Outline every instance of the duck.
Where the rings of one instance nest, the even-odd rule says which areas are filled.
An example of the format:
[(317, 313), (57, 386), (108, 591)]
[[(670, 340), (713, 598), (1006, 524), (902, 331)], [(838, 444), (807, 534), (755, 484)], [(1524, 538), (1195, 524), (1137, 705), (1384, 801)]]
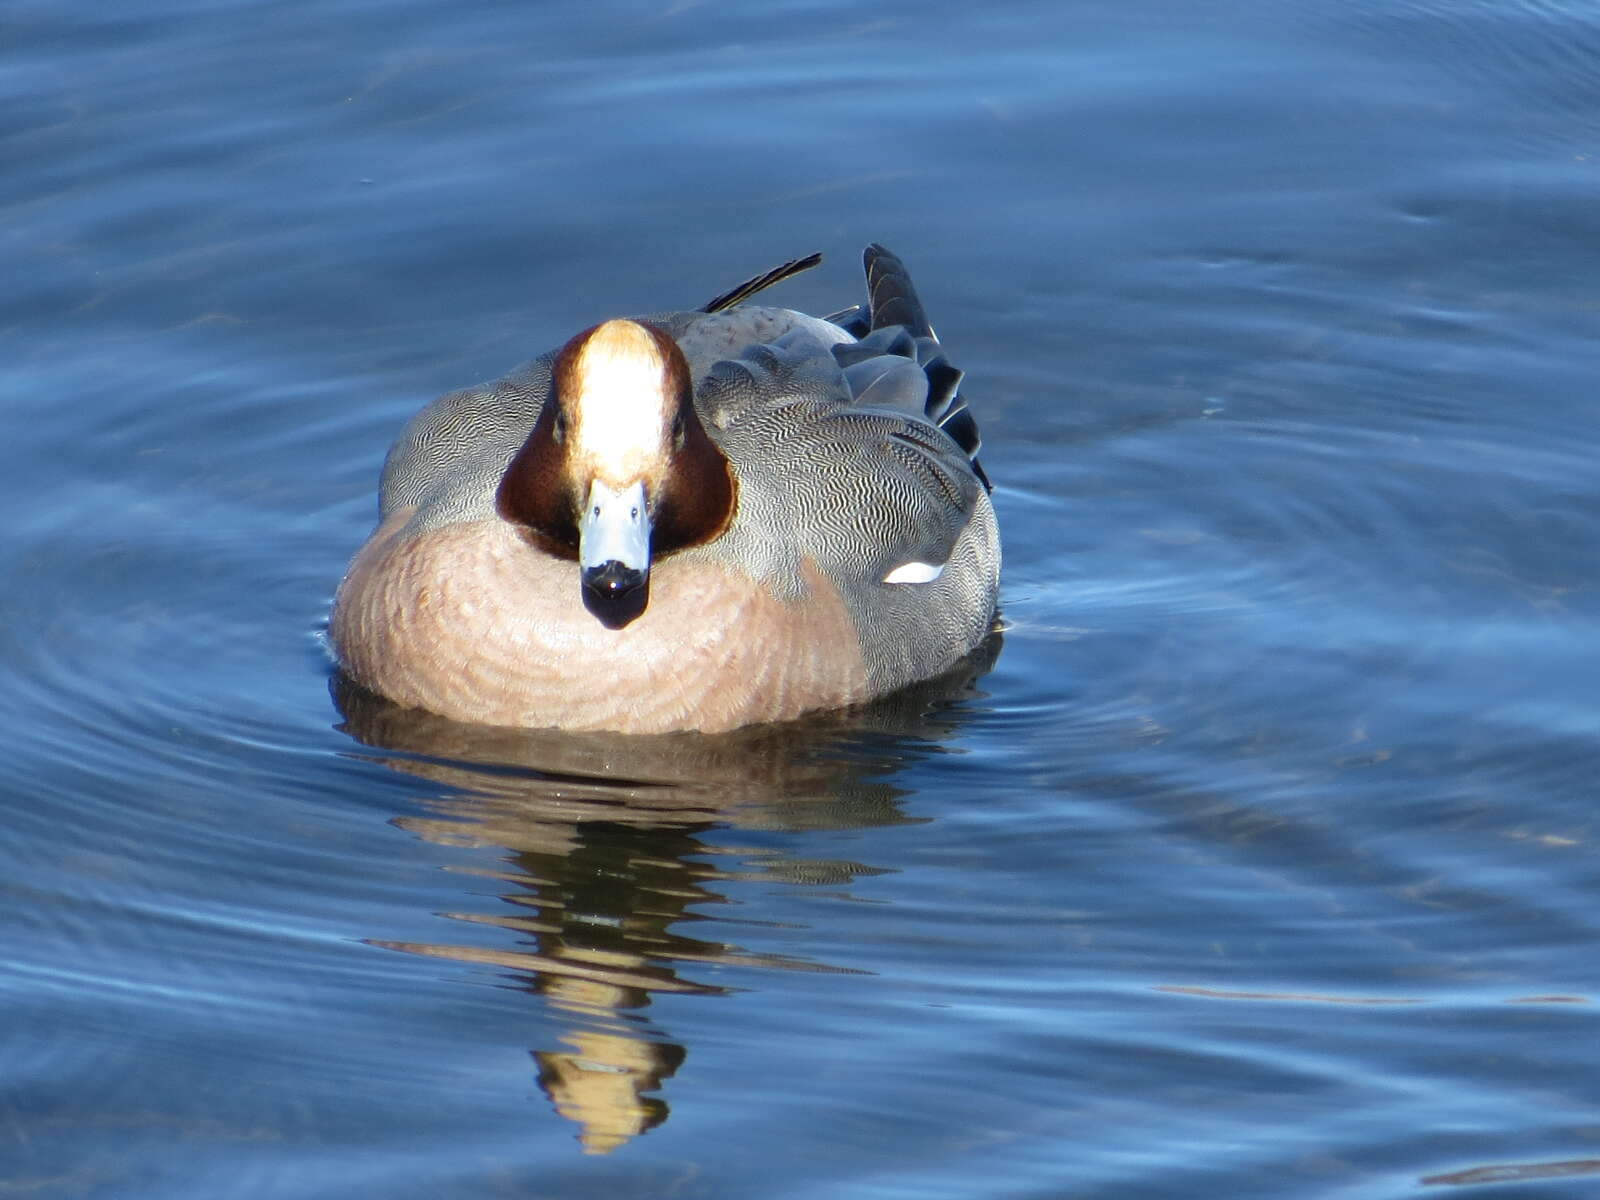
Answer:
[(978, 460), (979, 430), (902, 260), (876, 242), (865, 249), (866, 301), (822, 317), (750, 301), (762, 291), (821, 262), (819, 253), (783, 262), (693, 309), (602, 321), (495, 382), (449, 393), (428, 404), (405, 425), (381, 468), (378, 526), (354, 557), (335, 595), (328, 641), (347, 680), (396, 704), (479, 725), (634, 734), (713, 733), (861, 704), (952, 669), (996, 629), (1001, 550), (989, 479)]

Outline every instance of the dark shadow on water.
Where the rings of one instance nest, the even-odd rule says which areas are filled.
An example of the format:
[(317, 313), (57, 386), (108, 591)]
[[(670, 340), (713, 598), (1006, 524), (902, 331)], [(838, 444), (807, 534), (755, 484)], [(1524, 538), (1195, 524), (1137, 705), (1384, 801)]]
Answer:
[(657, 993), (716, 995), (730, 990), (705, 978), (721, 966), (836, 972), (839, 968), (692, 936), (685, 930), (712, 920), (695, 909), (728, 903), (720, 883), (752, 879), (841, 887), (881, 869), (853, 861), (805, 859), (772, 847), (736, 849), (702, 836), (713, 830), (803, 831), (887, 826), (917, 821), (903, 813), (897, 779), (908, 764), (938, 754), (967, 717), (967, 701), (1000, 652), (998, 634), (947, 675), (854, 710), (712, 736), (685, 734), (637, 737), (471, 726), (394, 705), (336, 676), (331, 687), (347, 734), (377, 751), (370, 759), (435, 785), (420, 801), (430, 815), (396, 819), (401, 828), (436, 843), (504, 848), (504, 869), (484, 872), (507, 886), (496, 913), (447, 913), (454, 919), (504, 931), (508, 941), (496, 947), (373, 941), (386, 948), (503, 968), (523, 987), (571, 1018), (558, 1046), (532, 1049), (540, 1086), (557, 1111), (580, 1126), (579, 1140), (587, 1153), (607, 1153), (667, 1119), (668, 1104), (654, 1093), (679, 1068), (687, 1053), (642, 1014)]

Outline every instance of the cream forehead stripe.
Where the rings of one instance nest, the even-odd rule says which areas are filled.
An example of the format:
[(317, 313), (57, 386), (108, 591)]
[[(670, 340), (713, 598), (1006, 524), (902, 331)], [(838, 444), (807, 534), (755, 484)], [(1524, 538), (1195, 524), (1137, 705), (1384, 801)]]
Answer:
[(574, 420), (575, 450), (595, 462), (632, 470), (641, 469), (637, 459), (659, 456), (663, 443), (663, 433), (673, 401), (666, 394), (666, 365), (656, 342), (646, 330), (631, 321), (613, 320), (598, 327), (581, 348), (573, 364), (573, 394), (569, 399), (569, 410)]

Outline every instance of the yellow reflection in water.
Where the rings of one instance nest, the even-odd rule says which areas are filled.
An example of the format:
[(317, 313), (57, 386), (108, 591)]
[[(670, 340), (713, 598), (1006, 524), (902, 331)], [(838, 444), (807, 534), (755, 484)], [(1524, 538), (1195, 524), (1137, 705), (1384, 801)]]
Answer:
[(840, 887), (876, 869), (855, 862), (806, 860), (769, 849), (741, 853), (698, 835), (728, 828), (782, 830), (853, 828), (908, 823), (894, 779), (908, 762), (938, 752), (963, 715), (950, 701), (968, 694), (999, 648), (997, 640), (952, 676), (861, 710), (712, 737), (681, 735), (645, 738), (507, 730), (460, 725), (393, 705), (342, 684), (335, 685), (347, 732), (384, 752), (377, 761), (436, 785), (420, 802), (431, 815), (397, 819), (396, 825), (430, 842), (499, 849), (503, 868), (480, 872), (508, 885), (498, 912), (451, 912), (444, 915), (500, 936), (485, 946), (372, 940), (383, 948), (507, 969), (530, 992), (570, 1019), (556, 1046), (532, 1049), (540, 1087), (558, 1114), (577, 1125), (584, 1153), (607, 1154), (668, 1119), (669, 1105), (655, 1094), (684, 1061), (687, 1051), (642, 1016), (657, 993), (717, 996), (727, 989), (679, 974), (681, 968), (712, 965), (819, 971), (839, 968), (690, 936), (679, 929), (717, 929), (694, 908), (725, 903), (724, 884), (753, 878)]

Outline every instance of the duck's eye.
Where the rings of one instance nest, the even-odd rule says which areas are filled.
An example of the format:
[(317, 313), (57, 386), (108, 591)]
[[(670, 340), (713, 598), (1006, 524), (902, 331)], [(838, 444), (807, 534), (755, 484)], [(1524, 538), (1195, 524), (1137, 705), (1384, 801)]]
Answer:
[(675, 419), (672, 428), (673, 443), (675, 450), (682, 450), (686, 440), (686, 433), (684, 419), (680, 413)]
[(558, 409), (555, 414), (552, 426), (552, 438), (559, 443), (565, 440), (567, 428), (567, 418), (565, 412)]

